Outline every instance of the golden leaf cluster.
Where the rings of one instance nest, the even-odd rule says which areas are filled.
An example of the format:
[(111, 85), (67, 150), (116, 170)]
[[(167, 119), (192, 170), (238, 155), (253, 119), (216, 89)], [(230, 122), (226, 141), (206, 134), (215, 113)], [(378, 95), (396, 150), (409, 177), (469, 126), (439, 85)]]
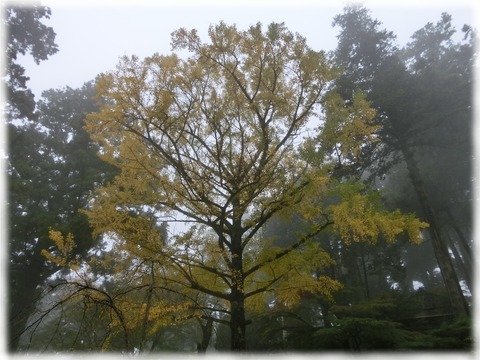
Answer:
[(283, 248), (269, 247), (268, 253), (263, 253), (264, 258), (258, 260), (265, 262), (266, 265), (262, 267), (253, 275), (249, 282), (249, 290), (253, 292), (257, 288), (263, 287), (267, 284), (271, 284), (270, 291), (253, 296), (247, 300), (247, 305), (254, 310), (262, 310), (266, 301), (274, 294), (275, 301), (287, 307), (292, 307), (306, 294), (314, 294), (321, 295), (332, 300), (333, 293), (339, 290), (342, 286), (339, 282), (324, 275), (322, 275), (328, 267), (336, 264), (333, 260), (321, 247), (317, 242), (311, 240), (298, 249), (293, 251), (287, 256), (283, 257), (272, 262), (268, 262), (269, 257), (271, 259), (284, 250)]
[(408, 235), (410, 241), (417, 244), (421, 242), (422, 238), (421, 230), (428, 227), (427, 223), (421, 221), (412, 214), (404, 214), (397, 210), (393, 211), (387, 211), (382, 208), (381, 201), (379, 193), (368, 189), (362, 184), (349, 183), (340, 185), (337, 189), (340, 199), (339, 203), (330, 206), (334, 227), (339, 233), (345, 243), (358, 242), (376, 243), (381, 235), (390, 243), (395, 241), (398, 235), (405, 233)]
[(369, 144), (379, 141), (376, 133), (381, 127), (375, 123), (376, 110), (372, 108), (362, 92), (355, 91), (351, 103), (345, 103), (341, 96), (335, 93), (331, 93), (326, 97), (324, 102), (325, 112), (325, 121), (322, 127), (320, 135), (318, 139), (321, 147), (324, 154), (333, 156), (333, 160), (341, 165), (347, 165), (353, 163), (362, 163), (362, 149)]
[(44, 249), (41, 250), (41, 254), (49, 261), (59, 266), (64, 267), (68, 266), (71, 270), (76, 271), (79, 267), (78, 261), (72, 258), (75, 245), (74, 238), (73, 234), (69, 233), (65, 236), (59, 231), (49, 228), (49, 239), (55, 244), (54, 249), (51, 251)]

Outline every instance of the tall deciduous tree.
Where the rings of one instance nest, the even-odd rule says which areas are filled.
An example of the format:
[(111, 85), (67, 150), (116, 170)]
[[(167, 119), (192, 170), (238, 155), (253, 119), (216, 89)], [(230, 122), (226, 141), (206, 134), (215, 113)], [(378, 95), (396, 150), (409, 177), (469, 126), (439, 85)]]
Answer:
[[(329, 188), (329, 178), (324, 168), (310, 166), (298, 151), (302, 132), (308, 120), (316, 114), (333, 72), (324, 55), (309, 48), (304, 38), (287, 30), (283, 24), (270, 24), (264, 33), (259, 23), (244, 32), (222, 23), (209, 28), (210, 43), (203, 43), (195, 31), (179, 30), (172, 35), (174, 49), (190, 51), (191, 56), (183, 60), (174, 54), (167, 56), (154, 55), (142, 61), (135, 57), (122, 59), (116, 70), (99, 77), (98, 96), (103, 104), (101, 111), (87, 117), (87, 129), (101, 145), (101, 157), (122, 170), (115, 183), (99, 191), (93, 207), (88, 213), (97, 233), (116, 233), (134, 249), (150, 249), (152, 255), (162, 257), (176, 275), (170, 281), (185, 288), (206, 294), (224, 303), (231, 335), (231, 349), (246, 350), (246, 306), (261, 302), (262, 297), (272, 293), (275, 300), (287, 304), (295, 302), (303, 291), (317, 292), (327, 296), (340, 287), (338, 283), (316, 271), (329, 264), (329, 258), (311, 239), (330, 225), (349, 241), (373, 240), (382, 234), (391, 240), (405, 229), (416, 240), (423, 225), (413, 217), (384, 212), (371, 194), (355, 186), (340, 186), (336, 204), (321, 207), (322, 194)], [(298, 207), (305, 216), (315, 220), (288, 248), (277, 248), (261, 236), (261, 229), (272, 216)], [(162, 244), (155, 226), (162, 220), (160, 213), (196, 225), (167, 244)], [(361, 146), (361, 142), (352, 142), (345, 151)]]

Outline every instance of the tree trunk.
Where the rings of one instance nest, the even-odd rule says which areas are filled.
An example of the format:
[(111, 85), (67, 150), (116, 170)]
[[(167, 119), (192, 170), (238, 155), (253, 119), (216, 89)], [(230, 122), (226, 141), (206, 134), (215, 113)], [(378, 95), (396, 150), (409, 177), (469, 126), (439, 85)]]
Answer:
[(246, 351), (246, 346), (245, 331), (246, 331), (245, 308), (244, 280), (242, 238), (243, 233), (241, 219), (243, 214), (240, 208), (240, 203), (237, 197), (232, 201), (233, 209), (233, 221), (231, 234), (231, 262), (230, 269), (232, 277), (230, 304), (231, 317), (230, 321), (231, 339), (231, 351)]
[(197, 343), (197, 349), (198, 353), (206, 353), (206, 351), (209, 345), (213, 329), (213, 317), (208, 317), (205, 324), (202, 323), (202, 320), (199, 320), (201, 329), (202, 331), (202, 338), (201, 342)]
[[(458, 243), (461, 245), (461, 249), (464, 249), (461, 252), (464, 257), (466, 261), (466, 264), (471, 270), (472, 266), (472, 250), (468, 240), (458, 225), (453, 216), (450, 210), (447, 207), (446, 211), (446, 215), (447, 214), (450, 220), (451, 226), (456, 234), (458, 239)], [(471, 232), (469, 232), (469, 237), (471, 236)]]
[(33, 256), (23, 264), (18, 264), (15, 270), (9, 268), (9, 278), (10, 282), (9, 291), (9, 314), (8, 337), (8, 350), (11, 352), (18, 351), (19, 341), (26, 328), (28, 320), (35, 310), (40, 293), (37, 288), (45, 280), (42, 270), (42, 263), (37, 256)]
[[(8, 342), (8, 349), (10, 352), (14, 352), (18, 350), (19, 342), (20, 338), (25, 330), (29, 317), (34, 311), (38, 293), (34, 286), (29, 284), (34, 282), (24, 276), (19, 276), (16, 278), (20, 281), (25, 280), (25, 283), (21, 285), (10, 293), (9, 304), (9, 319)], [(25, 270), (25, 275), (29, 272)], [(21, 289), (21, 295), (20, 292), (20, 287)]]
[(449, 241), (450, 245), (449, 249), (451, 250), (455, 260), (454, 264), (458, 265), (457, 266), (457, 269), (459, 269), (461, 274), (463, 274), (463, 279), (465, 282), (468, 288), (471, 289), (472, 287), (472, 283), (469, 268), (468, 269), (465, 262), (462, 258), (457, 248), (454, 240), (449, 237)]
[(231, 351), (246, 351), (246, 341), (245, 337), (246, 325), (245, 315), (244, 298), (244, 294), (239, 292), (235, 292), (237, 293), (232, 293), (231, 310), (230, 331), (231, 329)]
[(370, 291), (369, 287), (368, 276), (365, 261), (364, 250), (362, 245), (360, 248), (361, 260), (362, 264), (362, 269), (364, 281), (365, 294), (367, 299), (370, 299)]
[(429, 224), (429, 231), (436, 259), (440, 269), (448, 295), (450, 299), (453, 311), (456, 316), (469, 315), (469, 310), (459, 283), (446, 243), (442, 238), (433, 210), (430, 205), (420, 173), (415, 161), (413, 152), (404, 143), (401, 149), (407, 166), (408, 172), (426, 220)]
[(152, 298), (154, 289), (155, 281), (154, 265), (153, 260), (150, 265), (150, 269), (151, 281), (147, 293), (145, 303), (146, 303), (146, 307), (142, 323), (142, 329), (140, 341), (140, 352), (144, 352), (143, 351), (146, 345), (147, 339), (147, 328), (149, 320), (151, 306), (152, 304)]
[(239, 245), (237, 251), (234, 250), (238, 247), (234, 245), (232, 253), (232, 271), (233, 275), (231, 291), (230, 309), (231, 313), (230, 325), (231, 335), (231, 351), (246, 351), (246, 346), (245, 333), (246, 329), (245, 310), (244, 284), (243, 263), (241, 250)]

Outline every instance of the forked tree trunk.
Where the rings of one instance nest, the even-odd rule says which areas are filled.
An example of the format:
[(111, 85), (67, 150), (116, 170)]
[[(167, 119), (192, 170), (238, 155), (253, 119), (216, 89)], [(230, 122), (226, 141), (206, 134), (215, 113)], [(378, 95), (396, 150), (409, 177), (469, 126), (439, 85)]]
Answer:
[(198, 353), (205, 353), (209, 345), (213, 329), (213, 317), (208, 317), (204, 325), (201, 320), (199, 320), (201, 329), (202, 331), (202, 337), (201, 341), (197, 345), (197, 349)]

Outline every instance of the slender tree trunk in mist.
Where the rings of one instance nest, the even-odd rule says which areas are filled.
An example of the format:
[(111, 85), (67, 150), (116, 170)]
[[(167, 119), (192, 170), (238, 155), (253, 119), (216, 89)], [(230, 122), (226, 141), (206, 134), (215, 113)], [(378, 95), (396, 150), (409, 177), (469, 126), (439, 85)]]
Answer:
[(11, 282), (12, 278), (16, 283), (10, 283), (9, 294), (9, 318), (7, 344), (7, 350), (13, 352), (18, 351), (19, 341), (26, 328), (30, 316), (34, 311), (38, 298), (39, 292), (37, 287), (45, 281), (45, 277), (42, 271), (42, 266), (43, 262), (38, 250), (30, 259), (30, 263), (19, 264), (15, 272), (11, 269), (9, 275)]
[(458, 249), (457, 249), (455, 241), (450, 237), (449, 237), (447, 233), (447, 237), (449, 241), (450, 249), (451, 250), (455, 260), (455, 264), (457, 265), (457, 269), (459, 269), (468, 288), (471, 289), (472, 287), (472, 282), (471, 278), (470, 271), (471, 268), (467, 267), (465, 260), (462, 257)]
[(211, 317), (208, 317), (205, 324), (202, 323), (202, 320), (199, 320), (201, 329), (202, 331), (202, 337), (201, 342), (197, 344), (197, 349), (198, 353), (205, 353), (209, 345), (211, 337), (213, 330), (213, 320), (215, 320)]
[(426, 220), (429, 224), (429, 231), (436, 259), (440, 268), (446, 289), (449, 296), (453, 311), (456, 316), (469, 315), (469, 309), (460, 286), (446, 243), (442, 237), (437, 223), (435, 217), (434, 212), (429, 203), (423, 182), (419, 170), (415, 161), (413, 151), (403, 144), (401, 150), (407, 165), (408, 172)]

